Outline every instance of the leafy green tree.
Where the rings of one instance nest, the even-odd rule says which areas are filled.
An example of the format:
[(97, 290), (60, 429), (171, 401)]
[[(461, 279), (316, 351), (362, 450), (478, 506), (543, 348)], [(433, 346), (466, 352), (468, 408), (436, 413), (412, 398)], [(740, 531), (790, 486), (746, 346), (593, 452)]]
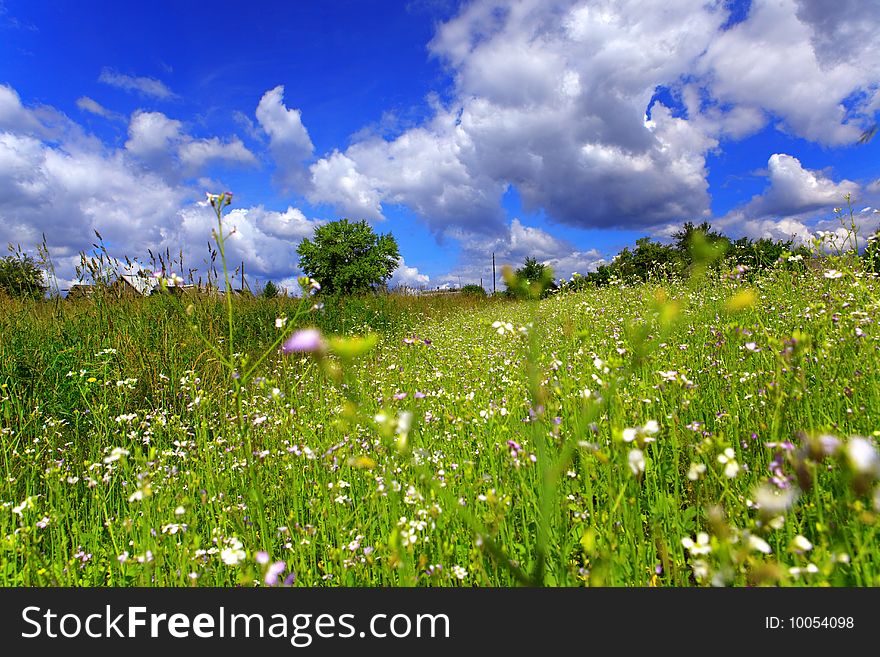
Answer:
[(365, 220), (353, 223), (347, 219), (340, 219), (315, 228), (313, 240), (304, 239), (297, 249), (300, 267), (305, 274), (319, 283), (323, 292), (329, 294), (349, 294), (371, 290), (384, 285), (397, 267), (400, 256), (396, 241), (390, 233), (377, 235)]
[(553, 279), (553, 270), (548, 266), (539, 262), (533, 257), (527, 257), (523, 266), (512, 272), (512, 276), (504, 276), (508, 295), (543, 296), (557, 287)]
[(867, 246), (862, 255), (865, 266), (867, 270), (876, 273), (880, 273), (880, 228), (868, 239)]
[(730, 250), (730, 240), (722, 234), (711, 229), (711, 225), (707, 222), (703, 222), (697, 227), (691, 222), (686, 222), (680, 230), (672, 235), (675, 240), (675, 248), (678, 252), (685, 266), (690, 266), (696, 263), (720, 263), (721, 258)]
[(43, 297), (45, 292), (43, 272), (39, 268), (35, 260), (25, 253), (19, 251), (0, 260), (0, 289), (10, 296), (16, 298), (39, 299)]
[(278, 295), (278, 289), (276, 285), (269, 279), (263, 288), (262, 293), (263, 298), (276, 298)]
[(462, 294), (469, 295), (485, 297), (487, 294), (485, 290), (482, 286), (475, 284), (467, 284), (461, 288)]
[(535, 257), (527, 257), (523, 266), (514, 271), (516, 276), (531, 283), (541, 280), (544, 276), (547, 267), (544, 263), (539, 263)]

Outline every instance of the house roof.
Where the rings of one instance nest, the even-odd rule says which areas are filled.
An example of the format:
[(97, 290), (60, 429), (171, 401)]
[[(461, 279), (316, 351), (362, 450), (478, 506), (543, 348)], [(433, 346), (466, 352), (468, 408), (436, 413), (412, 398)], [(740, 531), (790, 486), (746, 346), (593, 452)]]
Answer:
[(156, 286), (155, 279), (139, 275), (123, 274), (119, 277), (121, 279), (130, 285), (141, 295), (149, 295)]

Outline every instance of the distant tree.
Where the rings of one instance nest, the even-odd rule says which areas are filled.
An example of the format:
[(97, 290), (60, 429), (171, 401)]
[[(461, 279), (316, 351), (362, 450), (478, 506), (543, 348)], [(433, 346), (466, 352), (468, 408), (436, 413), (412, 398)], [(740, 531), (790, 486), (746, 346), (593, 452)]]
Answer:
[(371, 290), (385, 284), (397, 267), (400, 256), (396, 241), (390, 233), (376, 235), (366, 221), (352, 222), (347, 219), (340, 219), (316, 228), (313, 240), (304, 239), (296, 250), (300, 258), (299, 265), (302, 271), (321, 285), (322, 292), (329, 294), (349, 294)]
[(484, 297), (487, 295), (485, 290), (482, 286), (474, 284), (468, 284), (461, 288), (461, 293), (468, 295), (480, 296)]
[(793, 251), (793, 241), (775, 241), (768, 238), (763, 238), (753, 241), (746, 237), (731, 242), (731, 247), (727, 257), (736, 264), (745, 265), (751, 269), (756, 270), (765, 269), (776, 264), (785, 253)]
[(539, 263), (535, 257), (527, 257), (523, 266), (515, 270), (515, 274), (520, 278), (529, 282), (535, 282), (540, 280), (544, 277), (547, 267), (544, 263)]
[(43, 272), (39, 268), (35, 260), (25, 253), (18, 251), (7, 257), (0, 259), (0, 289), (10, 296), (16, 298), (39, 299), (43, 297), (45, 292)]
[(263, 298), (273, 298), (277, 297), (279, 292), (277, 287), (270, 279), (263, 288), (262, 293)]
[(679, 271), (681, 263), (680, 257), (676, 249), (672, 246), (651, 240), (647, 236), (636, 240), (636, 247), (632, 254), (630, 262), (631, 268), (631, 275), (645, 281), (653, 277), (666, 278)]
[(539, 262), (533, 257), (527, 257), (523, 266), (512, 272), (512, 276), (504, 278), (508, 295), (521, 294), (528, 296), (543, 296), (557, 287), (553, 279), (553, 270), (545, 264)]
[(867, 270), (876, 273), (880, 273), (880, 228), (872, 236), (868, 238), (868, 242), (862, 256)]
[(690, 222), (686, 222), (680, 230), (673, 234), (675, 248), (685, 266), (689, 266), (696, 262), (719, 262), (724, 255), (730, 248), (730, 240), (722, 234), (713, 230), (708, 222), (703, 222), (697, 226)]

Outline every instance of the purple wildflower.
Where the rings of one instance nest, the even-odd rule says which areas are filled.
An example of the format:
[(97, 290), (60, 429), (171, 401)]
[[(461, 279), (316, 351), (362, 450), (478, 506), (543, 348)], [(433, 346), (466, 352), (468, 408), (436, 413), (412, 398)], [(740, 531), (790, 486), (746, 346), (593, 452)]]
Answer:
[(268, 567), (264, 577), (264, 583), (268, 586), (277, 586), (278, 578), (282, 572), (283, 573), (286, 568), (286, 564), (280, 561), (276, 561)]
[(282, 344), (282, 353), (287, 354), (295, 352), (309, 353), (323, 351), (325, 344), (322, 336), (319, 330), (313, 328), (298, 330)]

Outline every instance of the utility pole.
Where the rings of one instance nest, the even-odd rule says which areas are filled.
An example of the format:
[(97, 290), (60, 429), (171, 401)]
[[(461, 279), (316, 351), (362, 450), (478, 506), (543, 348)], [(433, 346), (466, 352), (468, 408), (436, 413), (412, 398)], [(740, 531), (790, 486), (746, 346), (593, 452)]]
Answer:
[(493, 251), (492, 258), (492, 262), (493, 284), (493, 296), (496, 292), (496, 282), (495, 261), (495, 255)]
[(243, 293), (245, 288), (244, 284), (245, 278), (244, 261), (242, 261), (241, 266), (241, 292)]

